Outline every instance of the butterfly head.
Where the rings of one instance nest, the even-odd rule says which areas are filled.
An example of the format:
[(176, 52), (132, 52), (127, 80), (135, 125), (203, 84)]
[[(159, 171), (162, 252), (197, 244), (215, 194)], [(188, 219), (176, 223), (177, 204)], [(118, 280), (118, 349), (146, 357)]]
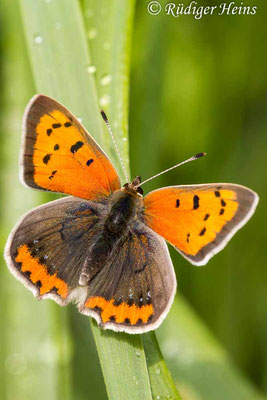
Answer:
[(131, 193), (142, 197), (143, 193), (143, 191), (141, 187), (140, 186), (141, 182), (141, 178), (140, 176), (136, 176), (134, 180), (130, 183), (125, 183), (127, 184), (123, 185), (124, 190)]

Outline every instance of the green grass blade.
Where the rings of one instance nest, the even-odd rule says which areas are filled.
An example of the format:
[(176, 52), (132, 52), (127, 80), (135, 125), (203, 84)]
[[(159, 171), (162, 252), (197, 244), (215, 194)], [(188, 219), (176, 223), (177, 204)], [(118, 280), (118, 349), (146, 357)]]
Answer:
[(154, 399), (169, 400), (177, 400), (181, 399), (175, 384), (166, 364), (159, 347), (155, 333), (156, 332), (152, 332), (143, 335), (142, 338), (143, 343), (147, 360), (152, 393)]
[[(82, 1), (89, 44), (93, 62), (91, 70), (96, 79), (97, 90), (100, 95), (100, 105), (104, 107), (109, 117), (111, 125), (118, 140), (119, 147), (124, 160), (128, 160), (127, 154), (128, 150), (128, 103), (129, 81), (130, 39), (132, 33), (132, 25), (134, 1), (123, 2), (118, 5), (115, 0), (110, 1), (102, 0), (96, 3), (92, 0), (86, 0)], [(145, 335), (146, 340), (142, 337), (145, 350), (152, 393), (155, 399), (160, 393), (174, 399), (179, 398), (177, 391), (160, 352), (157, 342), (155, 334)], [(105, 354), (109, 354), (109, 350), (107, 347)], [(127, 334), (121, 336), (127, 339)], [(101, 105), (101, 99), (105, 101)], [(135, 369), (135, 365), (133, 365), (133, 372)], [(106, 22), (103, 24), (103, 17)], [(111, 335), (108, 332), (104, 335)], [(136, 351), (140, 354), (140, 349)], [(158, 374), (159, 370), (163, 374)]]
[(116, 400), (137, 400), (141, 399), (147, 400), (152, 399), (150, 391), (150, 386), (144, 351), (140, 335), (131, 335), (109, 331), (105, 331), (101, 330), (97, 327), (95, 322), (93, 322), (93, 332), (98, 350), (109, 399)]
[[(77, 1), (69, 1), (66, 8), (66, 2), (62, 0), (55, 2), (46, 2), (38, 0), (27, 1), (21, 0), (21, 6), (24, 23), (35, 80), (38, 91), (42, 92), (54, 97), (66, 105), (75, 114), (81, 118), (84, 124), (100, 144), (107, 142), (103, 135), (108, 136), (108, 132), (103, 130), (103, 125), (100, 121), (95, 83), (94, 78), (88, 71), (88, 66), (92, 65), (87, 48), (87, 44), (80, 12)], [(94, 326), (93, 331), (97, 345), (108, 393), (111, 399), (151, 399), (149, 380), (142, 343), (139, 336), (118, 335), (111, 332), (103, 332)], [(132, 377), (133, 371), (135, 371), (134, 380)], [(105, 145), (105, 151), (110, 151)]]
[[(103, 100), (109, 100), (103, 105), (109, 116), (111, 125), (119, 141), (118, 142), (124, 160), (129, 158), (127, 156), (128, 146), (128, 107), (129, 77), (130, 39), (132, 32), (132, 12), (134, 3), (133, 1), (116, 4), (116, 0), (108, 1), (102, 0), (97, 3), (92, 0), (86, 0), (82, 1), (89, 44), (94, 62), (92, 72), (96, 77), (97, 90)], [(160, 393), (164, 393), (174, 399), (179, 398), (177, 391), (160, 352), (157, 342), (155, 334), (144, 335), (143, 341), (148, 365), (148, 369), (152, 393), (155, 398)], [(103, 25), (103, 17), (105, 21)], [(158, 371), (162, 371), (159, 375)]]
[[(129, 75), (131, 43), (133, 20), (133, 16), (135, 0), (129, 0), (119, 3), (115, 0), (101, 0), (97, 2), (93, 0), (82, 0), (82, 6), (86, 27), (88, 40), (93, 62), (91, 66), (91, 72), (95, 77), (99, 99), (100, 106), (103, 107), (109, 117), (111, 126), (115, 134), (122, 157), (129, 173), (128, 118), (129, 88)], [(125, 180), (125, 178), (120, 168), (122, 179)]]
[[(109, 2), (103, 0), (97, 3), (91, 0), (86, 0), (82, 2), (89, 44), (92, 56), (91, 73), (95, 76), (100, 105), (106, 112), (109, 118), (111, 126), (115, 134), (122, 157), (129, 174), (128, 140), (128, 107), (129, 73), (130, 43), (133, 19), (134, 1), (125, 1), (118, 6), (114, 0)], [(112, 364), (115, 362), (116, 367), (125, 378), (126, 386), (114, 381), (111, 385), (107, 384), (109, 397), (123, 399), (133, 396), (138, 386), (137, 397), (150, 398), (148, 377), (147, 372), (141, 377), (139, 373), (140, 363), (145, 364), (145, 356), (141, 340), (139, 335), (130, 336), (122, 333), (118, 334), (108, 331), (100, 331), (94, 322), (93, 331), (99, 352), (101, 363), (106, 381), (112, 382), (113, 378)], [(121, 364), (121, 360), (117, 359), (114, 350), (118, 345), (127, 360), (127, 364)], [(126, 180), (120, 167), (122, 179)], [(134, 349), (134, 357), (131, 355)], [(103, 17), (106, 22), (103, 24)], [(116, 153), (113, 158), (117, 158)]]

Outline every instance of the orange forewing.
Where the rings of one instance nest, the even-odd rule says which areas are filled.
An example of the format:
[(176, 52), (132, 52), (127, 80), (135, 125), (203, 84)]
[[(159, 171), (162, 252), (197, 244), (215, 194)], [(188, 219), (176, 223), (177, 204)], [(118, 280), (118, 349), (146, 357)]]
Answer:
[(87, 199), (94, 199), (105, 196), (120, 188), (120, 181), (115, 169), (104, 153), (76, 118), (64, 107), (53, 99), (43, 95), (38, 95), (31, 100), (26, 110), (24, 120), (24, 132), (25, 136), (21, 159), (23, 170), (23, 180), (26, 185), (34, 188), (64, 193)]
[(209, 184), (205, 185), (200, 185), (168, 187), (153, 191), (144, 198), (146, 221), (149, 226), (173, 245), (187, 258), (194, 264), (199, 265), (205, 264), (211, 256), (220, 250), (240, 227), (247, 221), (252, 214), (257, 204), (257, 195), (251, 190), (239, 185), (225, 184)]

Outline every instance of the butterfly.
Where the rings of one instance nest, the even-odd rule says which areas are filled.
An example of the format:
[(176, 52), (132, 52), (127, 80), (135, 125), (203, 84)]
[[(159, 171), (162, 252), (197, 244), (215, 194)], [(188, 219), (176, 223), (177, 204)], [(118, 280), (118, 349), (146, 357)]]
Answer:
[(172, 244), (193, 265), (204, 265), (215, 254), (223, 248), (236, 231), (242, 227), (252, 215), (258, 202), (257, 194), (244, 186), (223, 183), (166, 187), (155, 190), (143, 197), (140, 176), (122, 186), (119, 177), (112, 163), (78, 120), (61, 104), (49, 97), (37, 94), (30, 101), (25, 112), (23, 122), (23, 135), (20, 162), (22, 183), (31, 188), (71, 195), (35, 208), (22, 217), (9, 236), (5, 250), (5, 256), (10, 272), (40, 299), (50, 298), (62, 306), (75, 301), (80, 313), (93, 317), (101, 327), (129, 333), (141, 333), (156, 329), (167, 315), (176, 293), (176, 278), (165, 240)]

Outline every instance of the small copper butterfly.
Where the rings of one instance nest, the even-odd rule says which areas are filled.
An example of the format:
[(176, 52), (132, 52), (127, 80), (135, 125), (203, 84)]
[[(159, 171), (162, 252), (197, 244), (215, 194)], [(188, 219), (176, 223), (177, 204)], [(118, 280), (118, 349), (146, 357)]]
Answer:
[(172, 304), (176, 289), (176, 278), (165, 240), (169, 242), (188, 260), (195, 265), (204, 265), (215, 254), (223, 248), (236, 231), (242, 227), (252, 215), (258, 202), (258, 194), (247, 188), (239, 185), (223, 183), (165, 187), (151, 192), (143, 198), (140, 177), (122, 186), (115, 168), (105, 154), (77, 119), (65, 107), (45, 95), (35, 95), (26, 108), (23, 124), (23, 138), (20, 163), (22, 181), (27, 187), (72, 195), (35, 208), (22, 217), (9, 236), (5, 250), (5, 257), (10, 271), (39, 299), (51, 298), (63, 306), (74, 300), (78, 305), (79, 312), (92, 317), (104, 328), (131, 333), (143, 333), (157, 328), (166, 316)]

